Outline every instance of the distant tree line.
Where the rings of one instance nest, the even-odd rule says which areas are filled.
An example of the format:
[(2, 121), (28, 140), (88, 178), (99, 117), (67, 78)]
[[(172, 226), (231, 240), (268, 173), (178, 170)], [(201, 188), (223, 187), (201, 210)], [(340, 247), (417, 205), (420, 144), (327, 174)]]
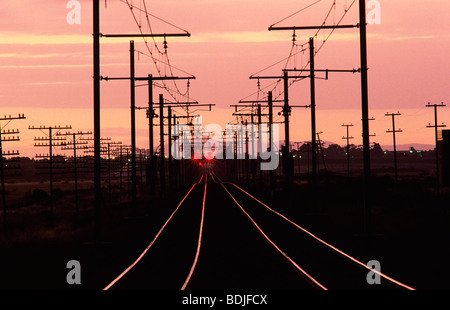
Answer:
[[(326, 147), (322, 146), (322, 151), (324, 155), (329, 158), (345, 158), (347, 155), (347, 147), (336, 144), (331, 144)], [(419, 157), (434, 158), (435, 151), (431, 150), (423, 151), (414, 149), (414, 147), (410, 147), (409, 151), (398, 151), (398, 149), (396, 154), (411, 157)], [(394, 155), (392, 151), (383, 150), (379, 143), (372, 143), (370, 151), (372, 157), (377, 158), (385, 157)], [(363, 150), (362, 146), (350, 144), (349, 149), (350, 156), (354, 158), (363, 158)], [(311, 152), (311, 143), (303, 143), (299, 148), (299, 150), (294, 149), (293, 152), (294, 154), (299, 153), (300, 156), (307, 156), (307, 154)]]

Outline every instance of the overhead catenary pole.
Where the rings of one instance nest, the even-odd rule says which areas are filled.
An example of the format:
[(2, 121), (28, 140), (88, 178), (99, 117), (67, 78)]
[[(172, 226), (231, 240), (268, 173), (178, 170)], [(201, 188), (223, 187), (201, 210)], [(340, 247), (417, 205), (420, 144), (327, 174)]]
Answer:
[(289, 154), (290, 135), (289, 130), (289, 111), (290, 113), (289, 104), (289, 97), (288, 88), (289, 90), (288, 74), (287, 72), (283, 72), (283, 76), (284, 96), (284, 102), (283, 113), (285, 125), (285, 147), (288, 149), (286, 150)]
[(164, 99), (162, 94), (160, 94), (159, 97), (160, 129), (160, 156), (161, 160), (160, 165), (160, 181), (161, 191), (164, 192), (165, 190), (165, 160), (164, 133)]
[(148, 76), (148, 113), (147, 115), (149, 119), (149, 163), (147, 166), (147, 172), (146, 176), (147, 178), (147, 182), (150, 186), (153, 194), (156, 177), (156, 164), (154, 155), (153, 124), (154, 113), (153, 106), (153, 77), (150, 73)]
[(100, 219), (101, 219), (100, 208), (102, 200), (101, 193), (101, 165), (100, 120), (100, 82), (102, 78), (100, 74), (100, 37), (109, 38), (142, 37), (189, 37), (190, 33), (186, 31), (182, 33), (164, 33), (160, 34), (150, 33), (146, 34), (142, 33), (136, 34), (104, 34), (100, 33), (100, 0), (93, 0), (93, 72), (94, 116), (94, 189), (95, 193), (94, 204), (94, 238), (96, 243), (100, 242), (100, 234), (101, 230)]
[[(262, 151), (262, 143), (261, 139), (263, 135), (262, 132), (262, 121), (261, 104), (257, 104), (258, 122), (258, 150), (261, 155)], [(259, 167), (258, 165), (260, 184), (264, 183), (263, 182), (263, 172), (261, 169), (261, 158), (259, 155), (259, 161), (258, 159)], [(252, 144), (253, 146), (253, 142), (252, 140)]]
[(432, 104), (428, 103), (425, 107), (433, 107), (434, 109), (434, 125), (429, 124), (426, 128), (434, 128), (435, 132), (435, 147), (436, 175), (436, 187), (438, 198), (440, 195), (440, 182), (439, 161), (439, 154), (438, 133), (438, 128), (442, 128), (447, 126), (443, 123), (439, 125), (438, 123), (437, 110), (438, 107), (445, 107), (446, 105), (442, 103), (440, 104)]
[(315, 105), (315, 63), (314, 58), (315, 60), (314, 39), (310, 37), (309, 41), (310, 63), (310, 89), (311, 111), (311, 145), (313, 150), (311, 160), (312, 158), (312, 183), (315, 187), (317, 180), (317, 171), (316, 136), (316, 128)]
[(168, 110), (168, 162), (169, 182), (169, 188), (172, 189), (172, 163), (172, 132), (171, 134), (172, 128), (172, 109), (169, 105)]
[(136, 113), (135, 104), (135, 75), (134, 46), (134, 42), (132, 39), (130, 42), (130, 78), (131, 112), (131, 173), (131, 186), (132, 206), (133, 212), (136, 216), (137, 193), (136, 166), (136, 130), (135, 111)]
[(361, 84), (361, 98), (362, 120), (363, 150), (364, 173), (363, 178), (363, 205), (364, 211), (363, 230), (366, 235), (371, 235), (371, 210), (369, 201), (370, 177), (370, 156), (369, 125), (368, 92), (368, 77), (367, 54), (366, 20), (366, 5), (365, 0), (359, 0), (359, 21), (358, 25), (325, 25), (313, 26), (275, 27), (271, 26), (268, 30), (297, 30), (320, 29), (354, 28), (359, 27), (360, 41), (360, 62)]
[(100, 126), (100, 0), (93, 0), (93, 91), (94, 129), (94, 240), (97, 244), (100, 240), (101, 202), (102, 202), (101, 191), (101, 159)]
[[(268, 91), (268, 99), (269, 119), (269, 151), (272, 155), (275, 153), (273, 149), (273, 125), (273, 98), (272, 91)], [(269, 172), (269, 180), (270, 188), (274, 190), (275, 182), (275, 172), (272, 168)], [(273, 190), (272, 193), (273, 195)]]
[(369, 199), (370, 195), (369, 191), (370, 187), (371, 167), (370, 156), (370, 143), (369, 120), (368, 93), (368, 76), (367, 53), (366, 22), (366, 4), (365, 0), (359, 0), (359, 19), (360, 41), (360, 57), (361, 79), (361, 95), (362, 117), (363, 152), (364, 171), (363, 178), (363, 200), (365, 212), (364, 230), (367, 235), (371, 234), (372, 226), (371, 209)]
[[(250, 167), (249, 162), (249, 137), (248, 132), (249, 131), (245, 130), (245, 152), (244, 150), (245, 158), (245, 169), (246, 181), (248, 184), (249, 180), (249, 171)], [(245, 119), (245, 128), (249, 128), (247, 127), (248, 123), (248, 119)], [(252, 126), (252, 134), (254, 133), (253, 130), (253, 115), (252, 118), (251, 122)], [(252, 172), (253, 180), (254, 182), (254, 172), (252, 168)], [(253, 135), (252, 138), (253, 140)]]
[[(148, 81), (148, 101), (147, 116), (149, 119), (149, 149), (150, 157), (149, 164), (147, 168), (148, 175), (147, 178), (148, 183), (153, 190), (154, 188), (156, 177), (156, 167), (157, 167), (154, 155), (154, 149), (153, 126), (153, 119), (155, 115), (153, 108), (153, 82), (161, 80), (188, 80), (195, 79), (195, 76), (180, 77), (176, 76), (171, 76), (155, 77), (149, 73), (146, 77), (136, 77), (133, 73), (133, 77), (105, 77), (101, 76), (100, 79), (106, 81), (113, 81), (130, 80), (130, 83), (134, 85), (136, 81)], [(173, 103), (180, 105), (182, 104), (187, 105), (195, 104), (198, 102), (189, 102), (187, 103)], [(135, 122), (132, 121), (132, 126), (135, 126)], [(135, 108), (136, 109), (143, 109), (141, 108)], [(135, 112), (131, 112), (132, 114)]]
[(392, 118), (392, 130), (388, 130), (385, 132), (390, 133), (394, 134), (393, 135), (393, 140), (394, 160), (394, 172), (395, 180), (398, 180), (398, 176), (397, 159), (396, 139), (396, 133), (399, 132), (399, 133), (403, 131), (400, 129), (397, 130), (395, 127), (395, 116), (399, 116), (402, 114), (398, 112), (399, 113), (386, 113), (385, 116), (391, 116)]
[(119, 201), (122, 202), (122, 183), (123, 165), (123, 146), (121, 145), (119, 146), (120, 150), (120, 154), (119, 171), (120, 169), (119, 178)]

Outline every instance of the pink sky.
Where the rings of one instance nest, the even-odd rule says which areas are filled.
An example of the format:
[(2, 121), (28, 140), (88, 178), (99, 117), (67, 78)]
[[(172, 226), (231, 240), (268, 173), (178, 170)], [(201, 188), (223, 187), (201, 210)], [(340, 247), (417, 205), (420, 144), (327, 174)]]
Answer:
[[(43, 151), (32, 147), (37, 132), (27, 130), (29, 125), (72, 125), (75, 130), (92, 130), (92, 1), (81, 1), (81, 25), (69, 25), (66, 20), (66, 0), (15, 1), (3, 0), (0, 15), (0, 115), (24, 113), (27, 119), (10, 123), (6, 129), (21, 128), (21, 142), (8, 143), (4, 149), (20, 149), (23, 155), (30, 156)], [(212, 112), (202, 112), (204, 123), (219, 123), (225, 128), (225, 123), (233, 121), (231, 105), (257, 92), (256, 80), (249, 80), (249, 76), (287, 57), (292, 43), (290, 31), (268, 32), (268, 26), (315, 1), (271, 0), (193, 0), (189, 1), (160, 0), (146, 2), (150, 12), (171, 22), (191, 33), (191, 38), (168, 38), (171, 64), (197, 77), (191, 83), (190, 96), (202, 103), (211, 103), (216, 105)], [(371, 122), (371, 132), (377, 135), (371, 140), (388, 146), (393, 137), (385, 131), (391, 129), (390, 118), (383, 115), (387, 112), (401, 112), (396, 124), (404, 131), (397, 138), (398, 144), (419, 143), (434, 144), (434, 131), (425, 127), (433, 118), (433, 110), (424, 106), (428, 102), (435, 103), (446, 102), (450, 92), (448, 82), (450, 42), (449, 1), (443, 0), (418, 1), (398, 0), (378, 0), (381, 4), (381, 24), (368, 26), (369, 101), (370, 113), (376, 120)], [(342, 123), (353, 123), (352, 133), (355, 144), (361, 144), (360, 79), (358, 74), (332, 74), (328, 81), (318, 80), (316, 84), (317, 130), (323, 132), (321, 139), (342, 144), (345, 133)], [(130, 114), (129, 109), (129, 84), (125, 82), (102, 82), (102, 136), (110, 136), (115, 140), (129, 143)], [(316, 56), (316, 68), (347, 69), (359, 68), (359, 46), (357, 29), (336, 31)], [(128, 75), (129, 39), (101, 39), (102, 76)], [(101, 2), (101, 33), (136, 33), (138, 29), (127, 6), (118, 0), (107, 0), (107, 10)], [(280, 23), (286, 26), (320, 24), (333, 0), (323, 0), (316, 5)], [(291, 141), (304, 141), (309, 139), (309, 110), (294, 108), (291, 121)], [(305, 80), (290, 86), (290, 103), (295, 104), (309, 104), (309, 81)], [(147, 147), (147, 121), (143, 111), (137, 111), (138, 147)], [(155, 68), (148, 57), (140, 56), (136, 64), (137, 75), (156, 74)], [(175, 28), (151, 19), (154, 32), (179, 32)], [(357, 3), (343, 20), (345, 24), (357, 24)], [(137, 106), (147, 105), (146, 88), (137, 88)], [(284, 62), (258, 73), (262, 75), (280, 75)], [(335, 19), (340, 16), (345, 5), (350, 5), (351, 0), (337, 0)], [(450, 108), (439, 109), (439, 121), (449, 124)], [(299, 42), (306, 42), (313, 32), (297, 32)], [(136, 50), (146, 51), (141, 39), (136, 39)], [(298, 66), (309, 59), (306, 54), (296, 59)], [(324, 35), (319, 35), (316, 42), (321, 43)], [(180, 82), (180, 86), (183, 90), (187, 82)], [(155, 101), (160, 90), (155, 88)], [(265, 86), (270, 82), (263, 81), (261, 87)], [(138, 7), (141, 1), (133, 0)], [(176, 71), (175, 75), (186, 75)]]

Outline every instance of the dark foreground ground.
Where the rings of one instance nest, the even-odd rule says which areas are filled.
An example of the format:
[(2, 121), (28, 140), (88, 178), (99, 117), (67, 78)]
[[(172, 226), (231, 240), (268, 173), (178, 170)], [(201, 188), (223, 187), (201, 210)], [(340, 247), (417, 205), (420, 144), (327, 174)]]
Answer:
[[(283, 180), (279, 179), (275, 191), (258, 182), (242, 185), (249, 191), (296, 222), (330, 243), (364, 262), (374, 259), (380, 261), (383, 272), (419, 290), (449, 290), (450, 269), (446, 267), (450, 257), (448, 249), (450, 242), (450, 204), (448, 188), (444, 189), (438, 200), (434, 188), (434, 178), (426, 176), (404, 176), (396, 183), (391, 176), (383, 175), (374, 177), (369, 194), (368, 204), (371, 210), (371, 237), (365, 235), (366, 226), (362, 196), (362, 178), (354, 176), (350, 178), (322, 173), (317, 188), (312, 188), (305, 177), (295, 181), (290, 196), (282, 188)], [(100, 244), (94, 243), (92, 194), (87, 185), (80, 202), (79, 217), (75, 218), (73, 193), (63, 191), (55, 203), (55, 215), (54, 224), (50, 226), (48, 206), (44, 200), (41, 204), (18, 207), (9, 211), (8, 236), (2, 235), (0, 246), (0, 290), (101, 290), (137, 257), (148, 244), (187, 191), (191, 183), (164, 195), (157, 189), (154, 198), (150, 199), (150, 194), (144, 185), (140, 190), (137, 208), (133, 209), (125, 197), (120, 203), (117, 191), (113, 191), (110, 201), (106, 188), (102, 215)], [(69, 271), (66, 265), (69, 260), (79, 260), (82, 269), (80, 285), (69, 285), (65, 279)], [(216, 172), (226, 178), (226, 173), (217, 168)]]

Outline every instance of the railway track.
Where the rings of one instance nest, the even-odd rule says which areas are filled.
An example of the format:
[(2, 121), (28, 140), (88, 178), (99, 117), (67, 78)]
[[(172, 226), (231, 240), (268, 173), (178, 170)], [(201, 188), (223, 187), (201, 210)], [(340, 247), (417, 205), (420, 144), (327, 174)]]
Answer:
[[(168, 289), (172, 290), (223, 289), (283, 289), (308, 290), (385, 289), (405, 289), (412, 290), (413, 288), (369, 267), (364, 263), (324, 241), (271, 208), (234, 183), (224, 182), (207, 167), (200, 180), (193, 185), (152, 240), (139, 256), (120, 274), (107, 284), (103, 289)], [(366, 281), (369, 273), (379, 276), (382, 280), (379, 285), (371, 285)]]

